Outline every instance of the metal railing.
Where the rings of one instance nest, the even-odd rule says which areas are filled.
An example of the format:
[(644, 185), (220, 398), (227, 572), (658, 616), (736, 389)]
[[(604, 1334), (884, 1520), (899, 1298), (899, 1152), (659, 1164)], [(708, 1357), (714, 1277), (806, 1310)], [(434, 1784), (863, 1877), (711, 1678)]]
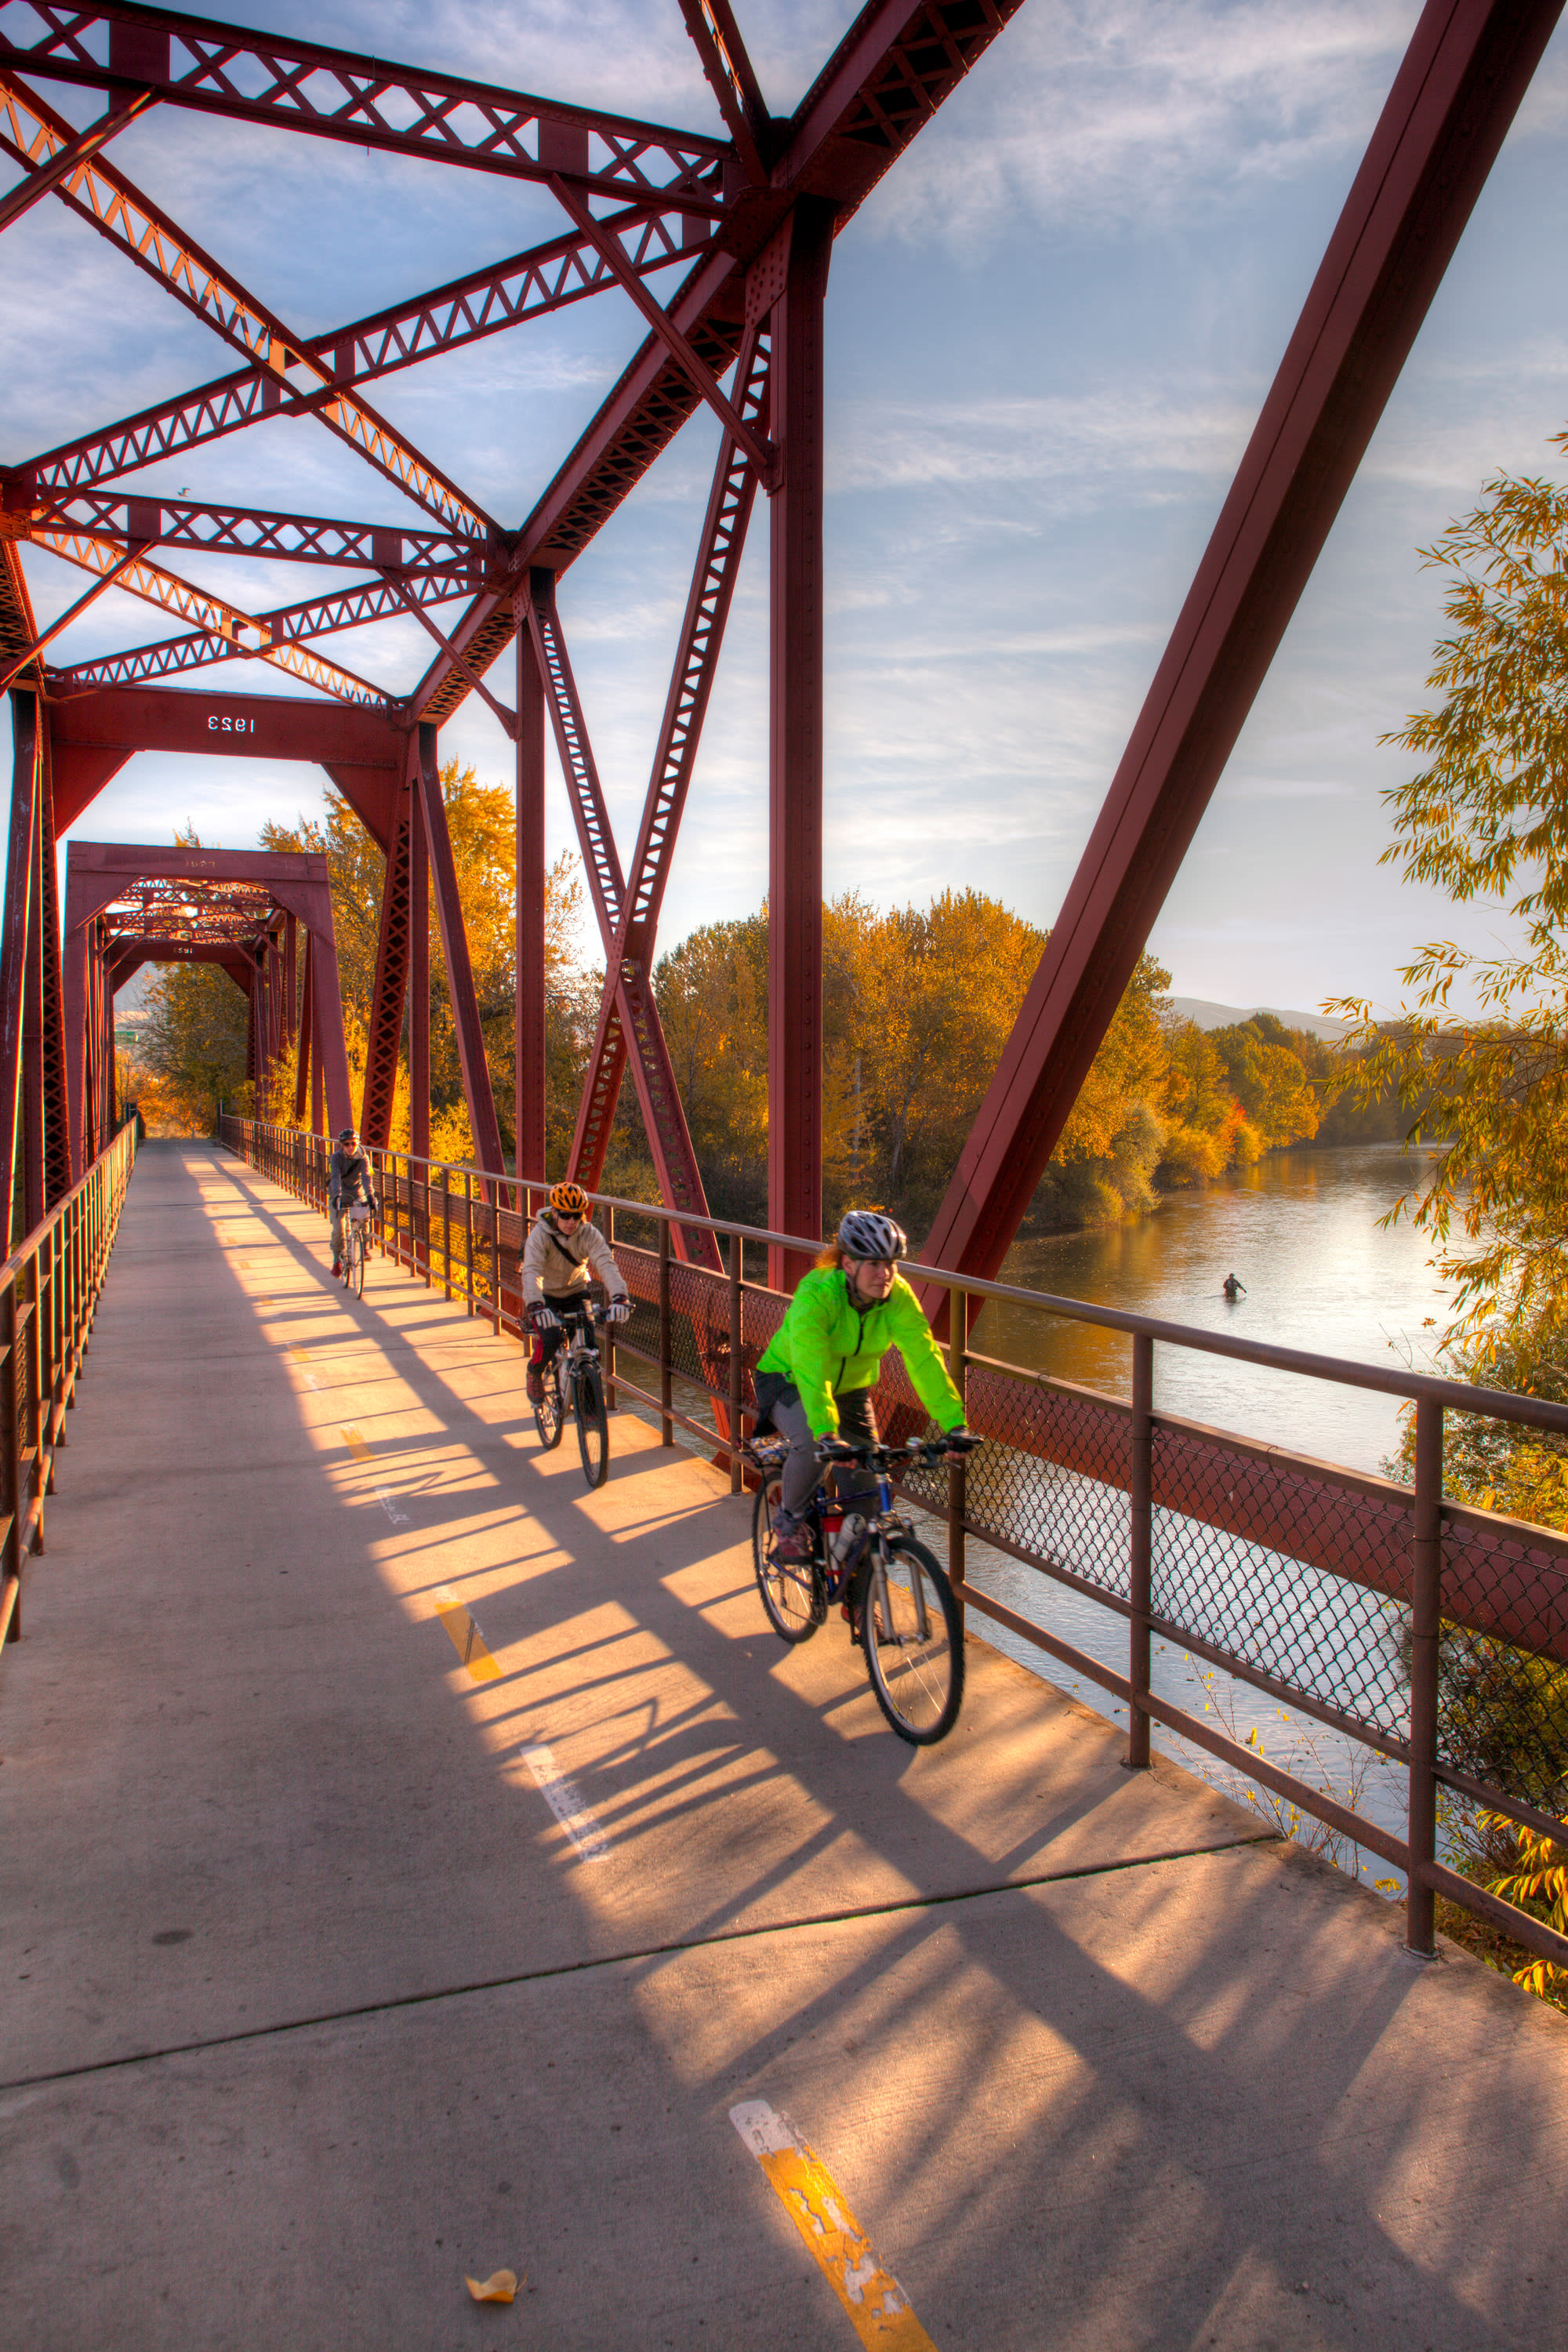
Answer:
[[(1518, 1943), (1568, 1968), (1568, 1938), (1465, 1877), (1437, 1856), (1439, 1790), (1557, 1839), (1568, 1839), (1568, 1536), (1464, 1505), (1442, 1493), (1444, 1418), (1452, 1412), (1568, 1434), (1568, 1407), (1186, 1328), (914, 1264), (904, 1269), (919, 1286), (949, 1294), (949, 1364), (971, 1424), (992, 1441), (965, 1465), (910, 1479), (908, 1491), (946, 1526), (949, 1572), (964, 1602), (1127, 1705), (1130, 1765), (1147, 1765), (1153, 1721), (1405, 1874), (1408, 1946), (1430, 1953), (1437, 1894), (1485, 1917)], [(743, 1277), (745, 1245), (816, 1252), (802, 1239), (593, 1194), (635, 1303), (628, 1323), (605, 1334), (607, 1381), (657, 1416), (665, 1444), (686, 1429), (741, 1487), (744, 1465), (728, 1433), (750, 1423), (754, 1364), (784, 1317), (787, 1297)], [(1405, 1400), (1416, 1424), (1413, 1486), (1342, 1468), (1153, 1408), (1155, 1348), (1193, 1350)], [(509, 1334), (525, 1339), (516, 1261), (545, 1186), (391, 1152), (375, 1154), (384, 1198), (377, 1234), (385, 1254)], [(1154, 1636), (1406, 1769), (1409, 1808), (1403, 1838), (1150, 1687)], [(1132, 1355), (1128, 1401), (978, 1353), (970, 1337), (986, 1299), (1126, 1335)], [(972, 1538), (1121, 1617), (1127, 1624), (1127, 1665), (1120, 1674), (966, 1580), (966, 1545)], [(326, 1206), (325, 1139), (226, 1116), (220, 1139), (298, 1195)], [(877, 1391), (880, 1424), (896, 1440), (925, 1428), (924, 1413), (895, 1354)], [(727, 1265), (718, 1273), (682, 1259), (679, 1234), (698, 1228), (719, 1238)], [(678, 1382), (706, 1396), (710, 1421), (677, 1407)], [(648, 1368), (647, 1387), (627, 1377), (626, 1359)]]
[(72, 1409), (108, 1261), (136, 1153), (136, 1128), (133, 1120), (121, 1129), (73, 1188), (26, 1237), (0, 1269), (0, 1641), (20, 1639), (22, 1584), (27, 1559), (45, 1550), (45, 1498), (54, 1491), (56, 1454), (66, 1445), (64, 1417)]

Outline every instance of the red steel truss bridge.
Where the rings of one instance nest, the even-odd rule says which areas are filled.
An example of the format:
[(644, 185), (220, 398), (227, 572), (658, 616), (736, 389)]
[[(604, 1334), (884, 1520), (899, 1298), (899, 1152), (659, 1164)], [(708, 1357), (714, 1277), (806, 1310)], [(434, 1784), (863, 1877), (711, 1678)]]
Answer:
[[(821, 1220), (824, 302), (833, 249), (864, 200), (1021, 7), (1021, 0), (868, 0), (791, 117), (770, 114), (730, 0), (678, 0), (722, 128), (682, 131), (152, 6), (0, 0), (0, 144), (22, 175), (0, 203), (0, 230), (41, 200), (65, 205), (225, 343), (226, 373), (0, 471), (0, 680), (12, 691), (16, 742), (0, 1013), (0, 1095), (13, 1152), (31, 1134), (31, 1220), (90, 1154), (103, 1105), (68, 1074), (94, 1067), (94, 989), (62, 983), (54, 842), (137, 751), (239, 753), (322, 766), (386, 857), (361, 1129), (384, 1146), (407, 1006), (416, 1154), (429, 1154), (427, 919), (434, 896), (479, 1165), (504, 1170), (439, 782), (439, 729), (472, 694), (497, 716), (515, 749), (517, 1171), (544, 1173), (544, 742), (556, 741), (606, 963), (603, 999), (571, 1151), (571, 1173), (595, 1185), (628, 1066), (668, 1209), (700, 1220), (707, 1205), (651, 984), (658, 920), (744, 542), (761, 490), (770, 534), (769, 1226), (810, 1235)], [(1431, 0), (1420, 17), (925, 1249), (930, 1263), (982, 1279), (997, 1273), (1557, 18), (1561, 0)], [(562, 226), (545, 241), (323, 333), (302, 335), (115, 167), (114, 140), (152, 108), (174, 108), (548, 189)], [(616, 842), (557, 604), (557, 582), (699, 411), (723, 426), (639, 829), (628, 857)], [(616, 289), (635, 305), (646, 335), (530, 514), (503, 525), (372, 405), (379, 379)], [(313, 421), (403, 494), (408, 516), (398, 527), (156, 496), (137, 487), (141, 468), (281, 415)], [(159, 559), (257, 554), (331, 568), (321, 594), (270, 611), (243, 611)], [(429, 633), (433, 655), (412, 694), (394, 697), (330, 656), (334, 634), (406, 613)], [(73, 617), (110, 583), (157, 608), (163, 633), (111, 656), (56, 667), (48, 649)], [(291, 1019), (287, 918), (250, 935), (253, 1066), (261, 1068)], [(50, 630), (36, 625), (17, 551), (26, 541), (79, 568), (89, 584)], [(278, 697), (191, 689), (177, 679), (256, 658), (284, 673)], [(679, 1255), (716, 1266), (712, 1235), (700, 1223), (674, 1229)], [(52, 103), (63, 85), (95, 96), (85, 129)], [(331, 1049), (311, 1014), (314, 1069), (339, 1083)], [(126, 946), (89, 948), (110, 977)]]

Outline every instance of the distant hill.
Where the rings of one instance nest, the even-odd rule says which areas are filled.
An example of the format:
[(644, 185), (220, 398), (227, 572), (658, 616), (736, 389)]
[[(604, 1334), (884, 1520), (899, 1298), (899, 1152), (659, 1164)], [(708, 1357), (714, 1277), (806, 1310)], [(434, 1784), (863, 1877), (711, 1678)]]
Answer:
[(1179, 1018), (1191, 1021), (1205, 1032), (1239, 1024), (1259, 1012), (1270, 1013), (1288, 1027), (1301, 1030), (1325, 1040), (1335, 1040), (1348, 1034), (1352, 1024), (1320, 1014), (1264, 1005), (1240, 1006), (1176, 995), (1168, 1000)]

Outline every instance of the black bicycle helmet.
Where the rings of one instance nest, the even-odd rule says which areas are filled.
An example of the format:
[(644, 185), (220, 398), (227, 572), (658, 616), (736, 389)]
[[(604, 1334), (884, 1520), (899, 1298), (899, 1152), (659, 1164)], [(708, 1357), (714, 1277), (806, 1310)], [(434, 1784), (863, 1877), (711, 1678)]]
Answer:
[(852, 1259), (893, 1263), (908, 1255), (908, 1241), (905, 1232), (891, 1217), (876, 1210), (851, 1210), (845, 1215), (838, 1229), (837, 1239), (845, 1255)]
[(347, 1145), (353, 1141), (356, 1130), (350, 1125), (339, 1132), (337, 1139), (340, 1145)]

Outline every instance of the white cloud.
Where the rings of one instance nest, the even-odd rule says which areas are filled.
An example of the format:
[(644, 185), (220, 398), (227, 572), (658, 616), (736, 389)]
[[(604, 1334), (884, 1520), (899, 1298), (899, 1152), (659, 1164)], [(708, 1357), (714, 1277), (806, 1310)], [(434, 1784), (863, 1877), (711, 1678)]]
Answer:
[(1023, 12), (873, 200), (876, 216), (886, 230), (913, 240), (935, 235), (968, 246), (1025, 221), (1101, 231), (1134, 225), (1171, 227), (1179, 218), (1233, 205), (1259, 183), (1297, 177), (1324, 157), (1363, 147), (1418, 13), (1413, 0), (1300, 0), (1288, 9), (1253, 0), (1067, 0), (1067, 5)]

